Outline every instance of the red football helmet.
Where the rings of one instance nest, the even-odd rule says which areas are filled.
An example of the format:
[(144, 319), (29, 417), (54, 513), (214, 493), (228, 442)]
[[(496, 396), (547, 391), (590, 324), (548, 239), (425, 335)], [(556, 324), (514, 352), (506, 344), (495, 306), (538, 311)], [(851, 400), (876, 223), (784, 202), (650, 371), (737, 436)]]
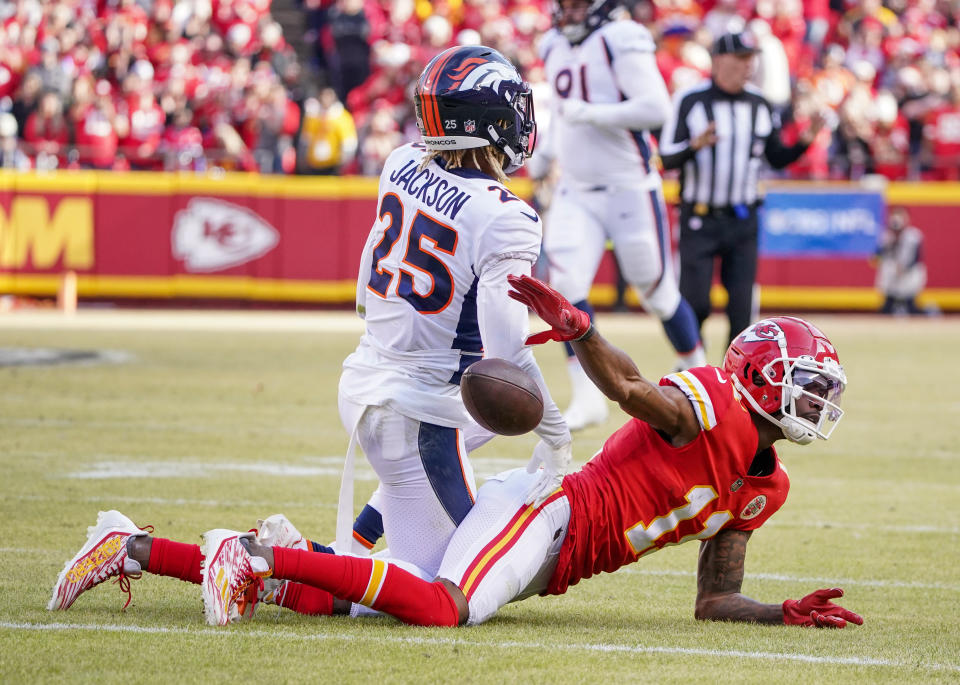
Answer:
[[(834, 346), (820, 330), (804, 320), (793, 317), (775, 317), (755, 322), (734, 339), (725, 354), (723, 367), (753, 410), (779, 426), (787, 438), (800, 444), (807, 444), (816, 438), (827, 439), (843, 414), (840, 408), (840, 397), (846, 385), (846, 378)], [(805, 397), (804, 414), (797, 414), (797, 400)]]

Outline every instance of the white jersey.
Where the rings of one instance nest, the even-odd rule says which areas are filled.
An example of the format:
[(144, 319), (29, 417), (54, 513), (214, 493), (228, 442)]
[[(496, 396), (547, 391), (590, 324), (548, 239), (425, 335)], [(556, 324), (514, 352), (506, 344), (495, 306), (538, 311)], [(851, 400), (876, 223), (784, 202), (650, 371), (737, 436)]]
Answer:
[[(618, 77), (614, 67), (616, 60), (632, 53), (643, 53), (652, 58), (656, 46), (649, 31), (639, 23), (627, 20), (610, 22), (600, 27), (575, 47), (555, 28), (545, 34), (540, 49), (547, 77), (558, 101), (571, 99), (593, 104), (615, 104), (627, 100), (633, 90)], [(659, 175), (651, 158), (652, 150), (649, 132), (622, 127), (605, 127), (586, 122), (570, 123), (565, 116), (551, 116), (548, 138), (552, 156), (558, 161), (562, 180), (586, 187), (606, 185), (636, 185), (646, 179), (659, 183)], [(658, 71), (655, 76), (662, 81)]]
[[(404, 415), (438, 425), (461, 426), (470, 423), (459, 395), (459, 376), (469, 363), (480, 358), (484, 350), (478, 313), (478, 284), (484, 273), (507, 260), (522, 260), (531, 264), (539, 257), (542, 224), (536, 212), (499, 182), (475, 170), (461, 169), (446, 170), (436, 159), (420, 170), (425, 150), (421, 144), (409, 144), (396, 149), (388, 158), (380, 178), (377, 216), (364, 248), (357, 288), (357, 311), (366, 320), (366, 331), (356, 352), (345, 360), (340, 393), (361, 405), (388, 405)], [(523, 355), (523, 340), (519, 337), (509, 345)], [(536, 365), (530, 353), (527, 365), (511, 355), (521, 366)]]

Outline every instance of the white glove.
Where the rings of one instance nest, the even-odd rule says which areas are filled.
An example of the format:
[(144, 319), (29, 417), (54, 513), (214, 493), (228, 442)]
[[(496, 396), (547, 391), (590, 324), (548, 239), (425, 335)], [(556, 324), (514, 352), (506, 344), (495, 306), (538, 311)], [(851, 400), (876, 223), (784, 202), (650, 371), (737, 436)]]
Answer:
[(541, 439), (536, 446), (526, 469), (528, 473), (536, 473), (539, 469), (539, 477), (528, 492), (525, 503), (537, 507), (559, 488), (563, 477), (569, 468), (572, 458), (572, 443), (568, 442), (555, 449)]
[(561, 101), (561, 114), (566, 121), (571, 124), (592, 123), (589, 113), (591, 105), (583, 100), (575, 99), (570, 99)]

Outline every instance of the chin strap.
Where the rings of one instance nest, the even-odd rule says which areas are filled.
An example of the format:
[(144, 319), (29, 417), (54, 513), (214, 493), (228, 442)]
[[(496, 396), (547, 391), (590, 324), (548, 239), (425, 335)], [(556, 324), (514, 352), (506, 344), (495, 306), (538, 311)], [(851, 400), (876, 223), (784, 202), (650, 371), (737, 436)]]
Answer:
[(731, 375), (734, 384), (741, 395), (745, 397), (753, 410), (766, 419), (780, 428), (785, 438), (797, 444), (804, 445), (811, 443), (816, 439), (816, 434), (793, 417), (785, 415), (782, 419), (777, 419), (762, 409), (757, 402), (745, 388), (735, 375)]
[(780, 426), (785, 437), (791, 441), (801, 445), (805, 445), (813, 442), (816, 438), (816, 434), (791, 416), (785, 416), (780, 420), (772, 419)]
[(501, 136), (493, 126), (489, 125), (487, 130), (490, 137), (494, 142), (495, 147), (503, 152), (508, 159), (509, 163), (504, 167), (504, 173), (508, 174), (512, 173), (522, 167), (525, 159), (524, 155), (514, 152), (505, 138)]

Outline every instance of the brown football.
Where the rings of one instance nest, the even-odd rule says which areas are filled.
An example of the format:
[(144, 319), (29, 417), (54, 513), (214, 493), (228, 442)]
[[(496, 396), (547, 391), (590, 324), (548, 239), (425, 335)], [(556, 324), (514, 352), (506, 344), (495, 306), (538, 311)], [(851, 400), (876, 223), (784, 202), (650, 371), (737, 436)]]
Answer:
[(462, 376), (460, 385), (463, 401), (470, 414), (482, 427), (501, 435), (519, 435), (530, 431), (540, 423), (543, 415), (543, 401), (539, 388), (532, 378), (518, 366), (506, 360), (498, 358), (488, 358), (476, 362), (469, 366)]

